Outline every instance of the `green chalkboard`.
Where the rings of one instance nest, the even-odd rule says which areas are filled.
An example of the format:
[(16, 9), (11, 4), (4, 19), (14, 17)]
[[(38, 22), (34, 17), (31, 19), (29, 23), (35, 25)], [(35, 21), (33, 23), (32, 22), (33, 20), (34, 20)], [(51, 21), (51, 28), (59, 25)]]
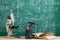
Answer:
[[(31, 31), (34, 32), (36, 31), (38, 33), (39, 31), (39, 33), (42, 32), (52, 32), (56, 34), (56, 35), (60, 35), (60, 31), (59, 33), (60, 29), (60, 0), (0, 0), (0, 35), (7, 35), (6, 28), (6, 24), (5, 26), (7, 17), (10, 13), (10, 10), (13, 9), (14, 16), (15, 20), (15, 25), (18, 25), (20, 27), (17, 29), (13, 30), (13, 33), (18, 36), (22, 36), (25, 35), (25, 33), (24, 35), (25, 31), (24, 27), (27, 27), (28, 26), (28, 22), (35, 22), (37, 24), (33, 30)], [(23, 27), (24, 24), (26, 26)], [(36, 27), (36, 30), (35, 29)]]

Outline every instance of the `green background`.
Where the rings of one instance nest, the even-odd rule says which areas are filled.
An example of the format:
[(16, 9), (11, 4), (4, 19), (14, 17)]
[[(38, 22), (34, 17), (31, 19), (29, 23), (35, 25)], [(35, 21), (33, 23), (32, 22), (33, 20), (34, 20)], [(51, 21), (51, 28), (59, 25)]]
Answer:
[(9, 16), (11, 8), (13, 10), (15, 21), (15, 25), (18, 25), (20, 27), (14, 30), (13, 31), (14, 34), (18, 36), (22, 36), (25, 35), (25, 31), (24, 27), (28, 27), (28, 22), (35, 22), (37, 24), (34, 29), (33, 28), (32, 32), (35, 32), (35, 28), (36, 28), (36, 32), (38, 33), (45, 32), (43, 33), (48, 32), (52, 32), (56, 34), (54, 35), (60, 35), (60, 0), (0, 0), (0, 35), (2, 36), (6, 36), (7, 35), (6, 28), (6, 24), (7, 16)]

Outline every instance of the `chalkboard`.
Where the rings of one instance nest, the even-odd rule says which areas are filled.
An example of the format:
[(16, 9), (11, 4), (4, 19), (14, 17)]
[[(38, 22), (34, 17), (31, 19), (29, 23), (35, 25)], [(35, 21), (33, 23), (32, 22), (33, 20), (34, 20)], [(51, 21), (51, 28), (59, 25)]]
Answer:
[[(35, 22), (36, 24), (35, 28), (31, 31), (34, 32), (36, 31), (38, 33), (39, 31), (39, 33), (42, 32), (52, 32), (56, 34), (56, 35), (60, 35), (59, 29), (60, 31), (59, 27), (60, 29), (60, 0), (0, 0), (0, 35), (7, 35), (6, 30), (6, 22), (7, 16), (9, 16), (11, 8), (13, 10), (15, 21), (15, 25), (18, 25), (20, 27), (17, 29), (13, 30), (13, 33), (18, 36), (22, 36), (26, 34), (24, 34), (25, 32), (24, 26), (25, 27), (29, 26), (28, 25), (28, 22)], [(36, 27), (36, 30), (35, 29)]]

